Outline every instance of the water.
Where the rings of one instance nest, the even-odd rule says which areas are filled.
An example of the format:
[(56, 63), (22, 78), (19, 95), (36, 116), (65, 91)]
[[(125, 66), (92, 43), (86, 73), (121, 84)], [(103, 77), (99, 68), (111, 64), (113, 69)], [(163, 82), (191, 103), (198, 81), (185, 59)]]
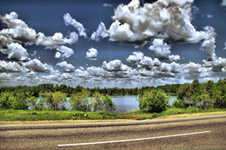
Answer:
[(118, 113), (122, 113), (134, 110), (138, 110), (139, 108), (138, 96), (111, 96), (111, 97), (117, 108), (116, 111)]
[[(139, 109), (139, 100), (138, 102), (139, 96), (111, 96), (112, 99), (116, 106), (117, 107), (115, 112), (118, 113), (122, 113), (130, 111), (137, 110)], [(64, 105), (66, 108), (67, 109), (71, 109), (69, 102), (69, 98), (68, 96), (66, 104)], [(172, 105), (173, 101), (177, 98), (174, 96), (172, 96), (169, 101), (169, 104)]]

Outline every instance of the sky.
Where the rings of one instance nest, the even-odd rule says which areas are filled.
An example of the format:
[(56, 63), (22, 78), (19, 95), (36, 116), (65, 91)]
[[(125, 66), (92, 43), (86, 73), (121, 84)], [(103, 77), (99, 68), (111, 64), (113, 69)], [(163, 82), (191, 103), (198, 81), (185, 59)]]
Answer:
[(48, 83), (59, 84), (65, 84), (74, 87), (78, 85), (86, 87), (119, 87), (128, 88), (192, 82), (195, 78), (202, 82), (210, 80), (218, 81), (216, 80), (226, 77), (226, 55), (225, 51), (226, 33), (226, 1), (218, 0), (146, 0), (142, 1), (136, 0), (65, 0), (41, 0), (37, 1), (23, 0), (0, 0), (0, 86), (35, 85)]

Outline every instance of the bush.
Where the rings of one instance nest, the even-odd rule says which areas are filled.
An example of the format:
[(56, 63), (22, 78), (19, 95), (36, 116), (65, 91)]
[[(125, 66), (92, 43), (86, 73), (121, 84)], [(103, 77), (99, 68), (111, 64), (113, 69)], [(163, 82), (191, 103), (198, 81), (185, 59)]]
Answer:
[(139, 105), (140, 109), (143, 109), (151, 113), (156, 112), (160, 112), (165, 111), (169, 103), (169, 98), (163, 90), (154, 90), (147, 92), (147, 90), (139, 100)]

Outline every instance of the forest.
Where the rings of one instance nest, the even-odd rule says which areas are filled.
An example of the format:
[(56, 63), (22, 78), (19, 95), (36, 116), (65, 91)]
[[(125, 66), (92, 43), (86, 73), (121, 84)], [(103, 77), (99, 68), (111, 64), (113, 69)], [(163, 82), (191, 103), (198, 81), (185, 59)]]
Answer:
[(139, 95), (139, 105), (140, 109), (146, 110), (149, 112), (160, 112), (165, 110), (169, 106), (168, 102), (169, 96), (177, 96), (177, 99), (173, 102), (173, 106), (179, 108), (197, 107), (202, 109), (219, 108), (226, 108), (226, 79), (219, 79), (215, 84), (212, 80), (201, 84), (197, 79), (191, 83), (179, 84), (167, 85), (155, 87), (129, 88), (86, 88), (79, 86), (74, 88), (69, 86), (63, 85), (44, 84), (36, 86), (27, 86), (5, 87), (0, 87), (0, 109), (6, 109), (25, 110), (29, 109), (38, 110), (64, 110), (69, 109), (64, 106), (64, 103), (68, 100), (70, 104), (70, 109), (73, 110), (88, 112), (91, 111), (103, 111), (114, 112), (116, 107), (110, 96), (114, 95)]

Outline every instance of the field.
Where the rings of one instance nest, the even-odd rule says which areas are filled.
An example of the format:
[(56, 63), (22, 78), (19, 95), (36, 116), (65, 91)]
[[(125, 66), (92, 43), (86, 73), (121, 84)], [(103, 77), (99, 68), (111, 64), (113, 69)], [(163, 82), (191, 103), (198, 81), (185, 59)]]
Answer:
[(69, 111), (44, 111), (24, 110), (0, 110), (0, 121), (34, 121), (55, 120), (108, 120), (121, 119), (140, 120), (156, 118), (161, 117), (169, 117), (173, 115), (184, 114), (184, 115), (188, 115), (200, 113), (204, 113), (204, 114), (212, 112), (226, 112), (226, 109), (212, 109), (204, 110), (196, 108), (189, 108), (185, 109), (177, 108), (172, 107), (161, 113), (149, 113), (141, 111), (133, 111), (125, 113), (119, 113), (99, 112), (89, 112)]

